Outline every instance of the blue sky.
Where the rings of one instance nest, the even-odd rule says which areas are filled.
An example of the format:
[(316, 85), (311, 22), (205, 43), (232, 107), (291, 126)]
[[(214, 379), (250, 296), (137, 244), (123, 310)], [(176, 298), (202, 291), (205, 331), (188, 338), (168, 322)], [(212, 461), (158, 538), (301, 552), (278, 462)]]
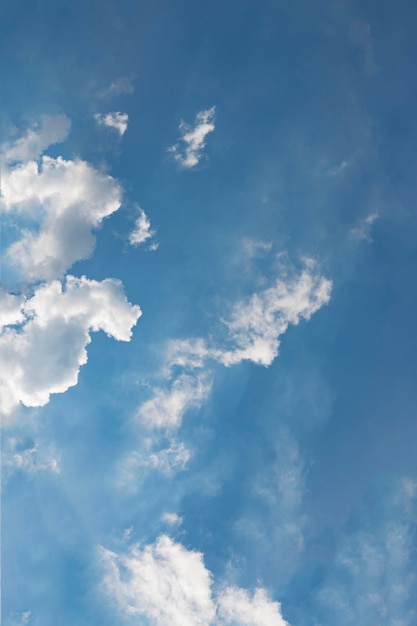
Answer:
[(417, 521), (416, 258), (415, 178), (417, 134), (414, 69), (417, 58), (414, 3), (337, 0), (194, 3), (189, 1), (24, 2), (3, 0), (0, 19), (1, 133), (1, 174), (0, 409), (2, 416), (2, 622), (7, 626), (109, 626), (113, 624), (147, 626), (414, 626), (417, 621), (416, 525)]

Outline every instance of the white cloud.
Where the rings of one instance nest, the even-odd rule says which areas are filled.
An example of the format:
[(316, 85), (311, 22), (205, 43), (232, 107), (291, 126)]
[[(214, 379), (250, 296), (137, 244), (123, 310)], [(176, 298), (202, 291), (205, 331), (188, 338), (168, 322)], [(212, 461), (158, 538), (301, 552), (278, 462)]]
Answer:
[(174, 471), (180, 469), (185, 469), (186, 466), (191, 457), (191, 453), (183, 442), (177, 442), (176, 440), (172, 440), (168, 448), (155, 451), (149, 454), (145, 463), (155, 469), (157, 469), (167, 476), (171, 476)]
[[(151, 224), (149, 219), (145, 212), (139, 207), (138, 213), (133, 230), (129, 233), (129, 241), (131, 245), (136, 246), (141, 244), (145, 242), (149, 239), (153, 237), (155, 233), (151, 228)], [(155, 250), (159, 245), (155, 243), (151, 249)]]
[(192, 126), (182, 121), (179, 128), (181, 135), (180, 140), (174, 145), (169, 148), (175, 159), (183, 168), (190, 169), (196, 166), (202, 158), (203, 151), (206, 145), (206, 136), (215, 130), (215, 108), (214, 106), (209, 109), (200, 111), (196, 116), (194, 125)]
[(314, 266), (309, 261), (309, 266), (305, 268), (299, 276), (288, 280), (277, 279), (273, 286), (239, 303), (234, 306), (230, 320), (225, 322), (232, 345), (230, 350), (213, 351), (215, 358), (227, 366), (239, 363), (244, 360), (249, 360), (257, 364), (269, 366), (278, 355), (279, 343), (279, 338), (287, 329), (290, 324), (297, 325), (301, 319), (309, 319), (316, 311), (329, 302), (332, 283), (316, 272)]
[(16, 295), (0, 290), (0, 334), (4, 327), (10, 325), (18, 324), (24, 321), (25, 318), (22, 309), (25, 299), (25, 297), (21, 295)]
[(149, 544), (142, 548), (138, 545), (134, 546), (128, 554), (118, 554), (101, 548), (102, 563), (105, 570), (104, 585), (105, 592), (115, 601), (122, 613), (140, 618), (144, 617), (151, 626), (218, 626), (224, 625), (245, 626), (289, 626), (282, 617), (279, 603), (271, 601), (263, 589), (257, 589), (252, 596), (247, 591), (235, 587), (223, 588), (217, 596), (213, 591), (213, 576), (205, 566), (202, 553), (189, 550), (166, 535), (161, 535), (154, 544)]
[(220, 623), (244, 626), (289, 626), (282, 616), (280, 603), (271, 601), (264, 589), (259, 588), (254, 591), (253, 595), (249, 594), (247, 590), (235, 587), (229, 587), (219, 595), (218, 599)]
[[(204, 566), (202, 555), (197, 552), (188, 551), (180, 544), (174, 543), (168, 536), (163, 535), (153, 544), (145, 546), (143, 550), (138, 546), (133, 547), (129, 554), (121, 555), (102, 549), (103, 562), (107, 572), (104, 582), (108, 594), (116, 600), (122, 610), (128, 614), (147, 617), (156, 626), (203, 626), (211, 623), (216, 612), (211, 596), (211, 576)], [(122, 568), (129, 576), (121, 576)]]
[(183, 522), (183, 518), (177, 514), (175, 513), (166, 512), (162, 517), (162, 520), (168, 525), (172, 527), (175, 527), (180, 526)]
[(62, 276), (67, 269), (75, 262), (89, 257), (94, 249), (95, 239), (91, 230), (98, 228), (104, 219), (119, 209), (121, 202), (121, 188), (113, 178), (96, 170), (83, 160), (65, 160), (61, 157), (55, 158), (43, 156), (40, 164), (33, 160), (11, 167), (5, 167), (2, 172), (2, 210), (12, 213), (16, 217), (32, 223), (31, 227), (23, 228), (21, 238), (11, 244), (5, 253), (6, 259), (23, 273), (25, 280), (34, 281), (41, 279), (46, 280)]
[(163, 369), (163, 374), (169, 381), (168, 388), (154, 386), (152, 397), (139, 407), (138, 414), (142, 422), (150, 427), (169, 429), (176, 429), (180, 427), (184, 414), (191, 409), (198, 409), (211, 392), (212, 366), (209, 361), (229, 366), (248, 360), (260, 365), (269, 366), (278, 355), (280, 337), (287, 329), (290, 324), (298, 324), (301, 319), (307, 319), (329, 301), (332, 283), (319, 274), (311, 261), (307, 261), (305, 269), (297, 276), (285, 280), (277, 279), (271, 287), (257, 293), (233, 306), (229, 320), (223, 322), (227, 332), (223, 347), (208, 344), (203, 338), (188, 340), (170, 341), (167, 346), (166, 359)]
[(212, 351), (208, 346), (206, 340), (202, 338), (194, 338), (192, 339), (170, 340), (167, 343), (163, 372), (163, 376), (170, 377), (172, 368), (177, 367), (187, 370), (192, 370), (204, 367), (207, 359), (212, 357)]
[(143, 479), (150, 470), (156, 471), (162, 474), (167, 478), (171, 478), (179, 471), (184, 471), (191, 457), (191, 453), (184, 443), (177, 441), (173, 436), (165, 442), (165, 446), (156, 438), (143, 438), (138, 445), (138, 449), (132, 451), (124, 457), (118, 468), (116, 481), (119, 487), (133, 493), (137, 491), (141, 485)]
[(173, 366), (180, 366), (193, 369), (203, 367), (208, 359), (217, 361), (227, 366), (238, 364), (245, 360), (268, 367), (278, 355), (281, 335), (285, 333), (289, 325), (298, 325), (301, 319), (307, 320), (330, 300), (332, 282), (320, 275), (315, 265), (311, 260), (307, 260), (305, 269), (299, 274), (285, 279), (278, 278), (271, 287), (253, 294), (248, 298), (238, 302), (232, 307), (229, 319), (223, 320), (227, 333), (222, 346), (210, 345), (203, 339), (172, 341), (168, 343), (166, 372)]
[[(150, 428), (172, 433), (179, 429), (186, 413), (200, 408), (211, 392), (215, 363), (231, 366), (247, 360), (260, 365), (269, 366), (278, 354), (280, 338), (290, 324), (298, 324), (301, 319), (307, 319), (329, 301), (332, 283), (320, 275), (315, 264), (310, 260), (306, 260), (304, 270), (299, 274), (275, 280), (271, 286), (233, 305), (228, 320), (223, 321), (218, 339), (211, 338), (210, 343), (203, 338), (172, 340), (168, 342), (161, 374), (165, 383), (152, 387), (152, 396), (138, 407), (138, 416), (142, 424)], [(128, 455), (122, 465), (123, 484), (129, 489), (129, 482), (135, 483), (135, 472), (141, 467), (155, 468), (169, 474), (180, 465), (172, 461), (178, 457), (169, 452), (156, 452), (149, 446), (140, 452), (136, 451)], [(287, 535), (299, 544), (303, 541), (299, 529), (295, 526), (288, 529)], [(180, 467), (185, 467), (188, 457)]]
[(351, 229), (351, 234), (354, 238), (367, 241), (371, 243), (372, 239), (371, 234), (372, 226), (376, 220), (378, 220), (380, 216), (377, 212), (374, 212), (361, 221), (358, 227)]
[(132, 329), (141, 313), (139, 307), (130, 305), (125, 296), (120, 282), (109, 278), (101, 282), (67, 276), (64, 287), (58, 280), (42, 285), (36, 289), (33, 296), (28, 298), (22, 303), (21, 310), (25, 320), (19, 327), (6, 326), (0, 336), (0, 410), (5, 414), (10, 414), (20, 402), (27, 406), (44, 406), (49, 400), (50, 394), (63, 392), (77, 383), (79, 367), (87, 362), (86, 347), (90, 341), (90, 332), (101, 330), (118, 340), (129, 341)]
[(28, 129), (25, 136), (10, 144), (4, 145), (1, 150), (4, 163), (25, 162), (31, 160), (37, 160), (44, 151), (51, 145), (62, 142), (67, 138), (70, 127), (70, 120), (64, 115), (56, 116), (44, 116), (40, 125), (34, 125), (33, 128)]
[(176, 441), (175, 439), (171, 439), (167, 448), (163, 448), (151, 450), (146, 457), (142, 457), (142, 465), (158, 470), (167, 476), (172, 476), (175, 471), (185, 469), (186, 466), (191, 457), (191, 454), (186, 445), (181, 441)]
[(95, 118), (97, 122), (100, 126), (104, 126), (115, 129), (122, 137), (127, 130), (129, 118), (128, 114), (119, 112), (110, 112), (106, 114), (95, 114)]
[(153, 427), (166, 428), (170, 429), (177, 428), (181, 425), (183, 415), (189, 410), (199, 408), (210, 392), (211, 388), (211, 384), (208, 378), (202, 375), (192, 376), (186, 374), (182, 374), (175, 379), (169, 389), (156, 388), (151, 399), (142, 404), (139, 409), (138, 414), (141, 420), (147, 425)]

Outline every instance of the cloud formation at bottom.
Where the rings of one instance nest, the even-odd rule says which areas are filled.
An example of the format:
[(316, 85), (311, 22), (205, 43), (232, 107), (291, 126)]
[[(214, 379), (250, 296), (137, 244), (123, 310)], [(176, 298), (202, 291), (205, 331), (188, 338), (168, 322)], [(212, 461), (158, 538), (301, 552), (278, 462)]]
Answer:
[(133, 616), (142, 617), (153, 626), (235, 626), (289, 626), (282, 616), (280, 604), (271, 600), (264, 589), (258, 588), (252, 594), (245, 589), (225, 585), (219, 589), (217, 593), (213, 590), (213, 576), (205, 566), (202, 553), (186, 549), (182, 544), (174, 542), (168, 535), (161, 535), (154, 544), (149, 544), (142, 548), (137, 545), (132, 547), (128, 554), (120, 554), (101, 548), (100, 552), (103, 566), (105, 571), (104, 586), (105, 593), (114, 601), (122, 613)]

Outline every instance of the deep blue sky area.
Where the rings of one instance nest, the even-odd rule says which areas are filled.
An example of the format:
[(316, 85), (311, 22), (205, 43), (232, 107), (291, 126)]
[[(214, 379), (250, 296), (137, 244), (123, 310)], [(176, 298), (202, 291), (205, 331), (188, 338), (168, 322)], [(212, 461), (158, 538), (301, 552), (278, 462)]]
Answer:
[(417, 210), (417, 82), (416, 3), (411, 1), (283, 0), (200, 2), (159, 0), (3, 1), (0, 8), (0, 149), (1, 161), (0, 410), (2, 422), (1, 623), (7, 626), (130, 626), (414, 626), (417, 622), (417, 382)]

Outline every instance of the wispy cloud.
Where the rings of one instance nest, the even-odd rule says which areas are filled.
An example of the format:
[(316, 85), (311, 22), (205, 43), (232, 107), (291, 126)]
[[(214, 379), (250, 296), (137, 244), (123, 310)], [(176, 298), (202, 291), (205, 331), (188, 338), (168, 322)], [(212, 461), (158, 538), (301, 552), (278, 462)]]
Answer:
[(194, 125), (190, 125), (182, 121), (179, 126), (180, 134), (181, 135), (179, 141), (168, 149), (180, 166), (186, 169), (190, 169), (198, 165), (203, 155), (203, 151), (206, 145), (206, 139), (207, 135), (215, 130), (215, 113), (216, 109), (214, 106), (209, 109), (200, 111), (196, 116)]
[(417, 493), (416, 482), (411, 480), (399, 480), (379, 490), (378, 495), (374, 494), (371, 506), (373, 510), (366, 510), (366, 515), (360, 524), (350, 524), (350, 528), (342, 537), (333, 563), (326, 572), (326, 579), (317, 597), (317, 616), (320, 624), (332, 626), (336, 623), (342, 626), (367, 626), (371, 624), (413, 626), (417, 619), (417, 577), (414, 565), (414, 557), (416, 549), (415, 524), (417, 509)]
[(20, 614), (13, 614), (8, 616), (8, 619), (6, 619), (5, 626), (24, 626), (32, 622), (32, 610), (27, 610)]
[(95, 119), (100, 126), (105, 126), (113, 129), (117, 131), (121, 137), (123, 136), (127, 129), (129, 119), (128, 114), (119, 112), (110, 112), (105, 114), (101, 114), (99, 113), (95, 115)]
[(118, 467), (116, 474), (116, 484), (121, 488), (128, 493), (136, 493), (141, 487), (144, 480), (150, 471), (155, 471), (164, 476), (168, 479), (172, 479), (177, 473), (185, 470), (192, 455), (185, 443), (177, 440), (175, 436), (171, 435), (166, 439), (157, 437), (144, 437), (138, 443), (135, 449), (131, 451), (123, 458)]
[(168, 389), (156, 388), (151, 399), (142, 404), (139, 409), (138, 414), (142, 422), (147, 425), (152, 427), (172, 429), (177, 429), (181, 424), (183, 415), (191, 409), (198, 409), (209, 394), (211, 389), (211, 382), (210, 377), (200, 373), (196, 375), (191, 375), (182, 373), (171, 384)]
[[(181, 426), (187, 412), (199, 410), (211, 393), (216, 365), (231, 366), (248, 360), (257, 365), (269, 366), (278, 355), (281, 335), (285, 332), (290, 324), (296, 325), (303, 319), (308, 319), (323, 306), (329, 302), (332, 283), (321, 275), (315, 263), (305, 259), (305, 268), (299, 274), (293, 272), (273, 281), (272, 286), (255, 293), (247, 298), (232, 305), (228, 318), (222, 320), (217, 334), (212, 333), (210, 340), (203, 338), (172, 340), (167, 343), (164, 360), (160, 374), (161, 382), (151, 387), (151, 397), (139, 406), (137, 413), (141, 426), (152, 431), (153, 445), (158, 445), (158, 430), (167, 436), (175, 439), (175, 433)], [(142, 465), (158, 468), (159, 464), (150, 462), (152, 451), (143, 450), (140, 456)], [(130, 471), (129, 480), (134, 482), (134, 474)], [(132, 453), (128, 453), (127, 459), (132, 459)], [(125, 488), (130, 489), (128, 481)], [(144, 462), (144, 454), (148, 461)]]
[(351, 229), (351, 234), (354, 238), (365, 241), (372, 242), (371, 232), (373, 224), (378, 220), (380, 216), (377, 212), (374, 212), (361, 221), (359, 225), (355, 228)]
[[(131, 245), (136, 246), (144, 243), (150, 239), (155, 235), (155, 231), (151, 227), (151, 223), (149, 218), (143, 210), (138, 206), (138, 213), (135, 222), (134, 227), (129, 235), (129, 241)], [(158, 242), (156, 242), (150, 246), (149, 249), (156, 250), (158, 246)]]
[(110, 85), (101, 91), (99, 94), (102, 97), (117, 96), (127, 94), (125, 95), (130, 95), (134, 93), (134, 82), (131, 78), (125, 77), (119, 77), (110, 83)]
[(3, 145), (1, 151), (4, 163), (8, 164), (24, 162), (32, 160), (37, 160), (44, 151), (50, 146), (64, 141), (67, 137), (71, 126), (70, 121), (66, 116), (62, 115), (56, 116), (44, 116), (39, 124), (37, 123), (27, 130), (25, 135), (14, 142)]
[(245, 238), (242, 243), (242, 247), (245, 255), (248, 260), (252, 260), (254, 257), (261, 256), (270, 252), (272, 248), (272, 242), (267, 242), (257, 239), (249, 238)]
[(308, 320), (317, 311), (329, 302), (333, 283), (318, 272), (316, 265), (312, 260), (307, 259), (305, 269), (299, 274), (276, 279), (271, 286), (252, 295), (232, 305), (228, 318), (222, 320), (224, 332), (219, 334), (217, 341), (213, 340), (209, 343), (203, 338), (189, 340), (171, 341), (168, 345), (166, 367), (178, 366), (194, 368), (201, 368), (207, 361), (216, 361), (226, 366), (236, 365), (244, 361), (250, 361), (258, 365), (269, 366), (278, 355), (281, 335), (285, 333), (289, 325), (298, 325), (302, 319)]
[(186, 549), (182, 544), (174, 542), (168, 535), (161, 535), (153, 544), (133, 546), (127, 554), (120, 554), (101, 548), (100, 552), (102, 565), (105, 571), (103, 587), (106, 594), (115, 602), (116, 606), (123, 614), (138, 617), (144, 617), (153, 626), (227, 626), (289, 626), (282, 616), (280, 603), (272, 601), (264, 589), (260, 588), (250, 591), (225, 584), (215, 584), (219, 589), (217, 593), (213, 588), (213, 575), (205, 566), (202, 553)]
[(349, 167), (349, 161), (345, 160), (342, 161), (342, 162), (337, 165), (336, 165), (328, 170), (328, 175), (332, 177), (337, 177)]
[(3, 452), (2, 462), (6, 477), (15, 471), (22, 471), (31, 474), (47, 472), (47, 473), (60, 474), (60, 457), (50, 446), (46, 449), (40, 448), (39, 444), (34, 442), (28, 443), (20, 439), (13, 437), (7, 440), (5, 448)]
[(244, 541), (246, 554), (268, 571), (273, 572), (276, 584), (282, 584), (288, 581), (296, 569), (304, 546), (304, 536), (306, 517), (303, 508), (303, 500), (305, 492), (305, 480), (306, 472), (297, 443), (289, 432), (282, 430), (273, 437), (270, 446), (270, 461), (262, 463), (262, 469), (253, 473), (247, 491), (246, 504), (234, 525), (234, 533)]

